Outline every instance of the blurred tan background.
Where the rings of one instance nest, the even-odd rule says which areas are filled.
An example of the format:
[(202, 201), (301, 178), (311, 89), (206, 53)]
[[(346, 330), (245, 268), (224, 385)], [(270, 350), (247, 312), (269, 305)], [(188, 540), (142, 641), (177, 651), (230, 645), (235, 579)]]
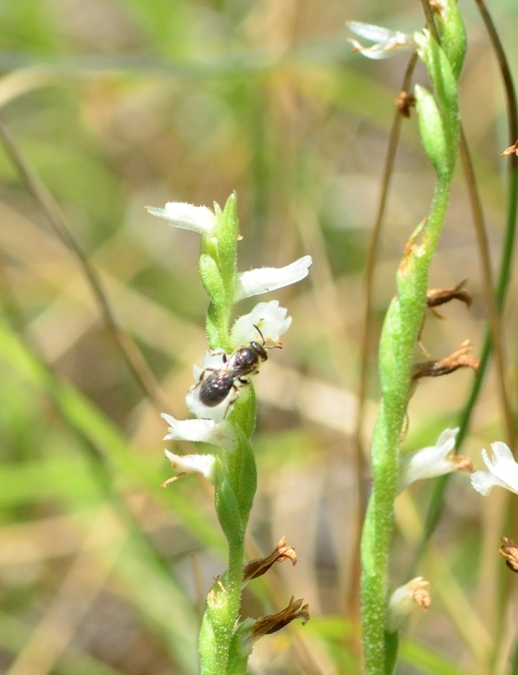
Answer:
[[(0, 119), (16, 143), (17, 151), (60, 205), (69, 232), (97, 273), (116, 320), (131, 337), (160, 386), (169, 414), (187, 416), (184, 398), (206, 347), (203, 322), (208, 302), (197, 277), (198, 237), (148, 215), (143, 207), (173, 201), (220, 206), (235, 189), (243, 239), (239, 245), (239, 268), (286, 265), (307, 252), (315, 259), (307, 281), (264, 297), (279, 299), (294, 318), (281, 352), (274, 352), (255, 381), (260, 405), (255, 447), (260, 482), (250, 525), (250, 554), (269, 551), (283, 534), (298, 552), (298, 566), (286, 565), (245, 592), (243, 615), (258, 616), (279, 610), (293, 595), (310, 603), (312, 622), (261, 640), (250, 663), (255, 673), (358, 673), (357, 579), (358, 486), (355, 432), (360, 356), (366, 346), (371, 365), (363, 440), (366, 449), (377, 405), (376, 347), (383, 314), (395, 290), (395, 272), (408, 236), (428, 211), (434, 176), (421, 151), (415, 116), (404, 122), (375, 277), (373, 330), (363, 345), (364, 267), (378, 202), (388, 134), (408, 56), (375, 63), (351, 52), (345, 22), (354, 19), (411, 32), (423, 26), (420, 3), (218, 0), (7, 0), (0, 2)], [(163, 456), (165, 425), (128, 368), (75, 253), (56, 236), (41, 205), (5, 150), (0, 150), (0, 230), (2, 298), (0, 417), (0, 672), (10, 675), (167, 675), (196, 673), (196, 636), (203, 597), (224, 564), (224, 548), (208, 488), (192, 476), (160, 492), (159, 484), (172, 474)], [(464, 673), (485, 673), (495, 655), (494, 632), (499, 629), (500, 659), (490, 672), (504, 672), (515, 614), (510, 604), (504, 621), (497, 593), (502, 568), (496, 555), (505, 505), (500, 494), (483, 502), (463, 474), (452, 478), (446, 496), (446, 512), (418, 572), (432, 581), (433, 607), (426, 616), (412, 617), (400, 673), (445, 672), (419, 669), (423, 656), (440, 653)], [(462, 112), (483, 199), (493, 262), (500, 261), (505, 214), (505, 105), (495, 60), (473, 3), (462, 2), (470, 44), (461, 84)], [(449, 288), (468, 277), (473, 309), (449, 304), (446, 322), (428, 316), (422, 339), (433, 359), (449, 355), (468, 337), (479, 355), (486, 324), (479, 260), (463, 176), (458, 170), (442, 243), (431, 272), (431, 287)], [(411, 402), (405, 451), (432, 444), (445, 427), (455, 425), (474, 378), (468, 370), (421, 384)], [(393, 584), (406, 582), (432, 487), (423, 483), (398, 499)], [(480, 466), (480, 447), (502, 436), (501, 413), (490, 370), (464, 450)], [(513, 68), (517, 68), (515, 2), (499, 0), (491, 8)], [(505, 341), (511, 400), (516, 353), (516, 284), (511, 285), (505, 319)], [(254, 306), (245, 300), (236, 310), (239, 315)]]

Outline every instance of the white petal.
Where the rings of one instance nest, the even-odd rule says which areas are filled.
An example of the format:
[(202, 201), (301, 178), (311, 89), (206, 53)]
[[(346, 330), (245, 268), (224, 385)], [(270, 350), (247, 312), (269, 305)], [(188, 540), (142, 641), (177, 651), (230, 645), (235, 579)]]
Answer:
[(201, 402), (199, 396), (200, 386), (194, 385), (187, 394), (185, 400), (190, 411), (198, 418), (200, 422), (206, 422), (217, 423), (217, 425), (226, 424), (225, 418), (230, 411), (232, 401), (237, 398), (238, 394), (232, 387), (228, 394), (222, 402), (213, 407), (207, 406)]
[(477, 471), (470, 476), (472, 487), (484, 496), (486, 496), (490, 492), (493, 487), (497, 486), (504, 487), (508, 487), (493, 476), (490, 472), (482, 471)]
[(201, 367), (194, 363), (193, 370), (193, 375), (196, 383), (198, 383), (203, 373), (207, 370), (217, 370), (223, 366), (226, 358), (228, 360), (229, 356), (222, 350), (213, 350), (205, 352), (202, 363), (202, 367)]
[(375, 60), (382, 60), (394, 57), (395, 56), (402, 52), (409, 51), (414, 49), (414, 43), (406, 42), (400, 42), (380, 43), (366, 48), (357, 41), (353, 39), (347, 39), (353, 46), (353, 51), (359, 52), (366, 57)]
[(184, 440), (194, 442), (202, 442), (209, 443), (220, 446), (226, 449), (232, 449), (235, 444), (235, 435), (230, 424), (224, 421), (217, 424), (212, 420), (208, 419), (178, 420), (171, 416), (166, 414), (162, 414), (162, 418), (169, 424), (169, 432), (164, 438), (164, 440)]
[(234, 298), (234, 302), (249, 297), (265, 293), (297, 282), (306, 277), (308, 273), (308, 269), (312, 262), (312, 258), (308, 255), (283, 268), (263, 268), (251, 270), (237, 275)]
[(511, 451), (505, 443), (501, 442), (494, 442), (491, 446), (493, 453), (493, 459), (490, 461), (485, 450), (482, 453), (486, 465), (495, 476), (506, 483), (518, 483), (518, 465), (515, 461)]
[(359, 36), (373, 42), (377, 42), (386, 41), (393, 38), (397, 35), (405, 35), (399, 32), (384, 27), (356, 21), (348, 21), (346, 24), (350, 31)]
[[(193, 368), (195, 383), (188, 392), (185, 399), (189, 410), (198, 418), (204, 420), (211, 420), (217, 423), (221, 423), (226, 418), (230, 411), (233, 403), (239, 398), (241, 390), (246, 386), (235, 380), (235, 387), (230, 388), (226, 397), (218, 405), (211, 407), (206, 405), (200, 400), (201, 378), (210, 377), (211, 371), (216, 371), (222, 368), (231, 358), (233, 354), (227, 354), (222, 350), (214, 350), (205, 352), (202, 368), (196, 365)], [(258, 339), (257, 330), (254, 337), (250, 339)]]
[(511, 491), (518, 494), (518, 467), (508, 446), (501, 442), (496, 442), (491, 445), (493, 452), (493, 458), (490, 460), (484, 448), (482, 451), (482, 457), (489, 471), (479, 471), (474, 473), (471, 477), (473, 487), (482, 494), (487, 495), (494, 485), (507, 488)]
[(445, 457), (454, 449), (455, 445), (455, 440), (460, 428), (458, 427), (453, 429), (448, 428), (443, 431), (440, 435), (437, 441), (436, 446), (437, 451), (439, 456)]
[(255, 326), (259, 328), (265, 340), (276, 340), (288, 330), (291, 324), (292, 319), (287, 314), (287, 309), (280, 306), (278, 301), (271, 301), (267, 303), (258, 303), (254, 308), (251, 313), (242, 316), (237, 319), (231, 331), (231, 342), (234, 347), (238, 347), (260, 339)]
[(455, 443), (455, 438), (460, 428), (454, 429), (447, 429), (441, 433), (435, 446), (426, 447), (405, 456), (399, 461), (398, 493), (417, 480), (435, 477), (449, 473), (455, 470), (455, 463), (447, 456), (453, 450)]
[(387, 627), (390, 633), (397, 631), (403, 620), (407, 616), (418, 606), (427, 611), (430, 605), (429, 582), (423, 579), (423, 577), (418, 577), (395, 590), (391, 596), (387, 609)]
[(403, 51), (407, 51), (415, 49), (415, 43), (412, 36), (401, 32), (392, 30), (383, 27), (354, 21), (350, 21), (347, 25), (352, 32), (372, 42), (377, 43), (369, 47), (365, 47), (353, 39), (349, 39), (353, 46), (354, 51), (358, 51), (368, 58), (375, 59), (383, 59), (390, 58)]
[(214, 468), (215, 456), (210, 454), (193, 454), (182, 456), (176, 455), (165, 449), (165, 455), (171, 463), (174, 469), (180, 472), (193, 473), (200, 473), (206, 477), (209, 481), (213, 482), (213, 470)]
[(216, 218), (213, 212), (205, 206), (197, 206), (186, 203), (170, 202), (166, 204), (165, 209), (147, 206), (146, 209), (150, 214), (168, 220), (169, 224), (178, 228), (191, 230), (203, 235), (211, 235), (216, 223)]

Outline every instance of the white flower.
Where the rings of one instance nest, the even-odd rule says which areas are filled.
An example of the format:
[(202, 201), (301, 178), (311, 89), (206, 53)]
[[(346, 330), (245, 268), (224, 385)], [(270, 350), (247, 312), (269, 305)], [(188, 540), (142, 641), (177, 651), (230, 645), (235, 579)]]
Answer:
[[(231, 331), (231, 343), (235, 350), (247, 346), (253, 341), (258, 342), (262, 345), (263, 338), (267, 350), (273, 348), (281, 335), (285, 333), (291, 325), (291, 317), (287, 316), (287, 310), (279, 305), (279, 301), (271, 301), (267, 303), (258, 303), (250, 313), (237, 319)], [(226, 364), (231, 368), (231, 361), (236, 353), (227, 354), (222, 350), (206, 351), (201, 368), (195, 364), (193, 371), (195, 382), (186, 396), (186, 402), (189, 410), (199, 418), (205, 420), (211, 420), (219, 424), (223, 422), (231, 405), (238, 399), (241, 390), (247, 386), (240, 382), (236, 377), (225, 398), (215, 406), (207, 406), (200, 399), (201, 382), (212, 375), (211, 374), (224, 368)], [(241, 376), (247, 379), (252, 373), (245, 373)], [(258, 366), (263, 361), (259, 359)]]
[(418, 577), (395, 590), (390, 599), (387, 609), (387, 630), (392, 633), (397, 631), (405, 617), (408, 616), (418, 605), (425, 612), (429, 609), (431, 602), (429, 590), (429, 582), (423, 579), (423, 577)]
[(165, 209), (147, 206), (146, 210), (152, 215), (166, 219), (170, 225), (178, 228), (191, 230), (202, 235), (209, 235), (213, 232), (216, 222), (216, 217), (212, 211), (204, 206), (197, 206), (186, 203), (172, 202), (165, 204)]
[[(181, 473), (200, 473), (211, 482), (214, 483), (214, 472), (215, 456), (210, 454), (191, 454), (183, 456), (177, 455), (172, 453), (166, 449), (164, 454), (170, 461), (173, 468)], [(173, 480), (169, 479), (166, 483)]]
[(403, 51), (415, 50), (415, 43), (412, 36), (401, 32), (392, 30), (378, 26), (355, 21), (351, 21), (347, 23), (348, 28), (355, 34), (368, 40), (375, 43), (370, 47), (365, 47), (352, 38), (348, 40), (353, 46), (353, 51), (358, 51), (365, 56), (372, 59), (385, 59), (394, 56)]
[(226, 449), (230, 450), (234, 448), (236, 440), (235, 435), (230, 424), (223, 420), (219, 424), (210, 419), (177, 420), (168, 414), (162, 414), (162, 418), (169, 424), (169, 432), (164, 438), (164, 440), (184, 440), (194, 442), (202, 442), (214, 444)]
[(460, 468), (466, 468), (464, 458), (452, 456), (448, 457), (455, 447), (455, 438), (460, 428), (444, 430), (439, 437), (435, 446), (426, 447), (402, 457), (399, 462), (398, 493), (403, 490), (416, 480), (430, 478), (449, 473)]
[(298, 282), (308, 275), (308, 269), (312, 262), (311, 256), (307, 255), (290, 264), (282, 268), (260, 268), (237, 274), (234, 298), (234, 302), (253, 296), (258, 295)]
[(482, 450), (482, 457), (489, 471), (478, 471), (472, 474), (471, 478), (472, 486), (483, 495), (487, 495), (494, 486), (498, 486), (506, 488), (511, 491), (518, 494), (518, 465), (515, 461), (511, 452), (507, 445), (502, 442), (495, 442), (491, 445), (493, 452), (493, 458), (490, 460), (485, 449)]
[(237, 347), (248, 344), (252, 341), (259, 341), (260, 337), (257, 333), (255, 326), (257, 326), (265, 339), (276, 340), (287, 331), (291, 324), (292, 319), (287, 314), (287, 309), (280, 306), (278, 301), (272, 301), (265, 303), (258, 303), (254, 308), (251, 313), (239, 317), (234, 324), (231, 331), (231, 341), (233, 346)]
[(237, 393), (234, 387), (230, 387), (227, 396), (217, 405), (212, 407), (208, 406), (201, 402), (199, 397), (202, 377), (210, 377), (210, 373), (221, 369), (230, 357), (222, 350), (207, 351), (203, 357), (202, 367), (195, 365), (193, 371), (195, 382), (187, 394), (185, 400), (190, 411), (203, 421), (212, 420), (213, 423), (222, 424), (229, 426), (224, 420), (229, 408), (231, 401), (237, 397)]

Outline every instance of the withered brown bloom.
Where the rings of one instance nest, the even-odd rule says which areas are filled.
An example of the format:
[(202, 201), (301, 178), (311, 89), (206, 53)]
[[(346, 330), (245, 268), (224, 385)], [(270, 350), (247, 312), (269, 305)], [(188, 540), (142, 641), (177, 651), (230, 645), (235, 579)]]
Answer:
[[(469, 309), (472, 303), (472, 298), (469, 292), (464, 288), (468, 279), (464, 279), (452, 289), (430, 289), (427, 293), (427, 299), (426, 303), (429, 308), (433, 309), (439, 306), (447, 303), (454, 299), (464, 302)], [(438, 317), (443, 318), (441, 314), (436, 314)]]
[(294, 620), (299, 618), (303, 619), (303, 626), (310, 619), (308, 603), (303, 605), (303, 599), (294, 600), (292, 595), (288, 606), (279, 613), (259, 618), (251, 627), (251, 640), (254, 642), (264, 635), (271, 634), (283, 628)]
[(406, 118), (410, 118), (411, 114), (411, 108), (416, 106), (416, 99), (414, 95), (409, 93), (405, 91), (401, 91), (398, 96), (394, 99), (394, 103), (396, 107), (399, 111), (402, 116)]
[(513, 572), (518, 573), (518, 545), (511, 540), (505, 537), (502, 537), (503, 544), (499, 550), (499, 554), (505, 559), (507, 565)]
[(243, 577), (243, 583), (247, 583), (251, 579), (257, 578), (263, 575), (273, 566), (287, 560), (291, 560), (294, 566), (297, 562), (297, 557), (294, 549), (287, 544), (286, 537), (282, 536), (272, 553), (264, 558), (250, 561), (244, 568)]
[(412, 379), (413, 383), (424, 377), (437, 377), (448, 374), (455, 371), (460, 368), (469, 367), (476, 373), (478, 369), (480, 361), (469, 353), (472, 348), (472, 343), (467, 339), (454, 353), (449, 356), (439, 360), (416, 363), (413, 368)]
[(444, 2), (441, 0), (429, 0), (429, 4), (432, 11), (435, 14), (442, 17), (444, 14)]
[(501, 153), (501, 157), (510, 155), (514, 153), (514, 154), (518, 155), (518, 139), (516, 142)]

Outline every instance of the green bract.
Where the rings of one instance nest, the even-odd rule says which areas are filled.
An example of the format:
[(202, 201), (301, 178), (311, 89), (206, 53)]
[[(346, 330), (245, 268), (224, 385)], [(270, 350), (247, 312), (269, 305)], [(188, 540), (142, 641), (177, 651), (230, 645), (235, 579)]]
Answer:
[(210, 303), (207, 315), (206, 326), (208, 342), (211, 349), (220, 348), (230, 351), (229, 334), (237, 266), (238, 221), (236, 208), (237, 204), (236, 195), (234, 194), (229, 197), (223, 211), (215, 204), (216, 225), (213, 233), (202, 236), (199, 267), (201, 281), (210, 299)]

